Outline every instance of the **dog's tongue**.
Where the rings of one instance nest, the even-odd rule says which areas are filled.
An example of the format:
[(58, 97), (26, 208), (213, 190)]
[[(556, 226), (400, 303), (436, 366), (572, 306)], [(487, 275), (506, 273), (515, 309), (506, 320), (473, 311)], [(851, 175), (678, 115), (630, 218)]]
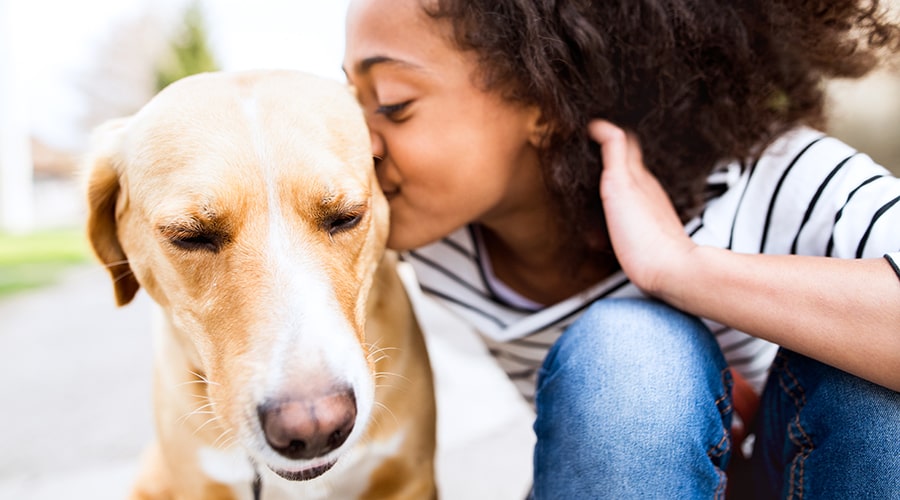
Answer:
[(335, 465), (336, 461), (332, 461), (332, 462), (299, 471), (285, 471), (272, 469), (276, 474), (285, 479), (293, 481), (304, 481), (313, 479), (323, 474), (329, 470)]

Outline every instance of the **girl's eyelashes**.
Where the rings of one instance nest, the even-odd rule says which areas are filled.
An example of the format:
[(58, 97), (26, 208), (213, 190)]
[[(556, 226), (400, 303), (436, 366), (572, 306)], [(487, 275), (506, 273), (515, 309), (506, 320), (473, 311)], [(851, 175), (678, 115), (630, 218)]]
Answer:
[(377, 107), (376, 112), (377, 114), (385, 116), (389, 120), (397, 122), (405, 120), (403, 113), (413, 101), (410, 100), (399, 103), (387, 105), (381, 105)]

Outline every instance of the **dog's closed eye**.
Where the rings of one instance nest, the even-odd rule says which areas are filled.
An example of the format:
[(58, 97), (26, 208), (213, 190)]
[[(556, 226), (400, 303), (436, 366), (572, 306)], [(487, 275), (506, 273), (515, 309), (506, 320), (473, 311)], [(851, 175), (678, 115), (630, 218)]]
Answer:
[(322, 222), (322, 227), (332, 235), (353, 229), (359, 224), (363, 217), (364, 213), (361, 211), (346, 211), (348, 212), (343, 212), (332, 214), (324, 218)]
[(160, 232), (169, 244), (181, 250), (192, 252), (201, 252), (218, 253), (228, 242), (230, 238), (227, 233), (215, 225), (207, 226), (195, 220), (185, 223), (164, 225), (159, 228)]
[(196, 233), (185, 233), (169, 237), (169, 241), (175, 246), (184, 250), (191, 251), (204, 251), (216, 253), (221, 249), (225, 240), (221, 234), (198, 232)]

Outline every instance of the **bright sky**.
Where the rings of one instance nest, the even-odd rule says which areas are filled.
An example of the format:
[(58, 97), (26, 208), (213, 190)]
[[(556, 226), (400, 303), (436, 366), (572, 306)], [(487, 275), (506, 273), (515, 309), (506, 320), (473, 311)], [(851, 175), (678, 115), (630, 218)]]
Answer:
[[(92, 46), (102, 39), (116, 23), (150, 12), (162, 19), (172, 19), (187, 2), (181, 0), (0, 0), (0, 14), (7, 18), (0, 28), (9, 45), (11, 68), (1, 73), (4, 77), (11, 73), (15, 79), (13, 86), (25, 98), (28, 127), (39, 137), (57, 146), (72, 147), (77, 139), (71, 130), (79, 112), (78, 95), (72, 84), (73, 76), (87, 67), (92, 58)], [(340, 68), (344, 43), (344, 16), (348, 0), (201, 0), (212, 45), (223, 69), (278, 68), (299, 69), (338, 79), (344, 79)]]

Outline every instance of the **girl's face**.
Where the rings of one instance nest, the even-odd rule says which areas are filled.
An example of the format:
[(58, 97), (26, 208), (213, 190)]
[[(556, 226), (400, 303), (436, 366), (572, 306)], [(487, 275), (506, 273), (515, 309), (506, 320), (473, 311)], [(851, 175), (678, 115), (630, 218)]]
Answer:
[(449, 24), (429, 18), (418, 0), (353, 0), (348, 13), (344, 69), (351, 84), (356, 87), (370, 130), (377, 175), (391, 206), (390, 248), (402, 250), (418, 247), (434, 241), (473, 221), (495, 229), (529, 220), (529, 214), (541, 211), (545, 194), (535, 146), (540, 142), (539, 113), (534, 109), (507, 102), (497, 94), (480, 90), (474, 54), (460, 51), (451, 44)]

